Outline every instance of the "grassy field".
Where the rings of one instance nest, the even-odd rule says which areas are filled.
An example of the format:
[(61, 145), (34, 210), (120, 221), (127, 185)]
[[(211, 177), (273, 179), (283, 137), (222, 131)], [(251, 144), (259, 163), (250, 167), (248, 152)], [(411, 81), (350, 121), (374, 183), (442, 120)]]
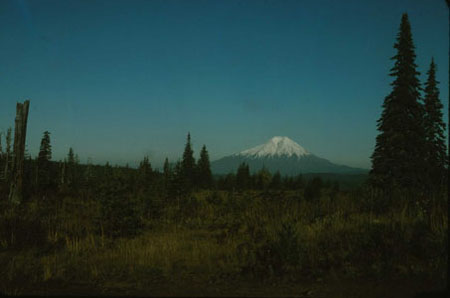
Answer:
[(100, 204), (95, 200), (67, 197), (56, 201), (32, 200), (20, 208), (5, 207), (1, 217), (0, 232), (0, 291), (9, 295), (37, 294), (54, 295), (75, 294), (167, 296), (191, 295), (198, 296), (262, 296), (337, 297), (411, 297), (415, 292), (444, 288), (447, 280), (448, 229), (447, 199), (434, 199), (430, 214), (424, 213), (404, 197), (387, 210), (380, 211), (367, 202), (372, 198), (361, 192), (333, 192), (326, 189), (318, 200), (310, 201), (304, 199), (301, 191), (251, 191), (239, 192), (203, 191), (167, 204), (153, 204), (161, 209), (154, 216), (142, 216), (136, 235), (127, 237), (111, 236), (105, 230), (115, 218), (101, 218)]

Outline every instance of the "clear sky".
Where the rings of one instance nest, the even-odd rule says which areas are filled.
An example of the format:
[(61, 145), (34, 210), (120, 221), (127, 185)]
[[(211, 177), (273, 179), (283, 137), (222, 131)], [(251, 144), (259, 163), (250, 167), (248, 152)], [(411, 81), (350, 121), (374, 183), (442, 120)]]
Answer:
[(340, 164), (369, 168), (376, 135), (376, 120), (380, 117), (382, 100), (390, 91), (389, 71), (392, 66), (393, 46), (403, 11), (409, 14), (422, 83), (432, 56), (437, 64), (441, 95), (445, 108), (445, 122), (448, 118), (449, 14), (445, 1), (402, 0), (364, 1), (357, 0), (335, 1), (318, 0), (278, 1), (188, 1), (86, 0), (82, 1), (0, 0), (0, 132), (13, 125), (16, 101), (31, 100), (27, 140), (28, 149), (32, 156), (37, 155), (42, 134), (46, 130), (50, 130), (54, 160), (63, 159), (71, 146), (84, 163), (89, 156), (94, 163), (134, 164), (148, 154), (154, 166), (159, 166), (167, 155), (172, 161), (181, 157), (187, 132), (191, 132), (196, 158), (202, 145), (206, 144), (212, 160), (258, 145), (277, 135), (290, 137), (312, 153)]

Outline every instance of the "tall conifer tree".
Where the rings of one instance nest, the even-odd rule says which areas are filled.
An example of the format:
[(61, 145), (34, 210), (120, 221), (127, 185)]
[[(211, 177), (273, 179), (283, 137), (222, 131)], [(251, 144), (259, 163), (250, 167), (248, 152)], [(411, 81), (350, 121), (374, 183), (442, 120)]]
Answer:
[(424, 159), (425, 153), (425, 135), (423, 125), (424, 108), (420, 101), (420, 84), (418, 78), (419, 72), (416, 71), (415, 54), (410, 25), (407, 14), (403, 14), (397, 40), (394, 47), (397, 51), (396, 55), (391, 58), (396, 61), (389, 75), (394, 77), (392, 92), (384, 99), (382, 116), (378, 121), (379, 134), (376, 139), (376, 146), (372, 158), (371, 182), (375, 185), (381, 187), (385, 190), (390, 190), (397, 187), (411, 189), (423, 186), (425, 163)]
[(439, 90), (437, 86), (439, 82), (436, 79), (436, 66), (433, 59), (432, 59), (428, 73), (428, 77), (425, 86), (425, 96), (424, 100), (425, 104), (424, 128), (425, 128), (427, 147), (427, 155), (428, 177), (430, 178), (429, 187), (435, 189), (441, 187), (445, 182), (445, 178), (447, 159), (448, 158), (447, 153), (444, 134), (445, 128), (442, 111), (443, 106), (439, 98)]
[(193, 155), (194, 153), (192, 149), (190, 133), (188, 133), (187, 137), (187, 141), (185, 147), (182, 160), (181, 163), (181, 172), (183, 181), (185, 188), (186, 192), (187, 191), (191, 190), (195, 183), (195, 160)]
[(50, 133), (46, 130), (41, 140), (40, 150), (38, 155), (37, 164), (38, 169), (37, 174), (37, 179), (38, 189), (42, 190), (49, 186), (51, 179), (51, 163), (50, 161), (52, 156), (50, 140)]
[(150, 188), (151, 181), (153, 173), (153, 171), (148, 156), (145, 156), (143, 160), (143, 161), (140, 162), (138, 174), (138, 180), (139, 184), (138, 187), (147, 192)]
[(200, 157), (198, 161), (197, 168), (197, 173), (198, 185), (202, 188), (210, 188), (212, 185), (212, 175), (210, 167), (209, 155), (205, 145), (204, 144), (200, 153)]
[(171, 170), (168, 158), (166, 156), (164, 163), (163, 168), (164, 186), (167, 191), (170, 181), (171, 177)]
[(239, 165), (239, 166), (237, 170), (236, 177), (236, 185), (239, 190), (244, 190), (250, 187), (250, 179), (251, 181), (249, 165), (244, 162)]
[(70, 187), (68, 188), (74, 188), (76, 183), (76, 175), (77, 159), (72, 148), (71, 146), (68, 153), (65, 171), (65, 180), (64, 178), (65, 183)]
[(68, 154), (67, 161), (69, 165), (75, 164), (75, 157), (72, 147), (70, 147), (69, 150)]
[(38, 161), (50, 161), (52, 156), (50, 140), (50, 132), (46, 131), (45, 131), (41, 140), (40, 149), (38, 157)]
[(185, 182), (183, 178), (182, 163), (179, 161), (177, 161), (174, 166), (172, 173), (170, 177), (170, 183), (168, 191), (169, 197), (172, 199), (179, 199), (179, 198), (185, 191)]

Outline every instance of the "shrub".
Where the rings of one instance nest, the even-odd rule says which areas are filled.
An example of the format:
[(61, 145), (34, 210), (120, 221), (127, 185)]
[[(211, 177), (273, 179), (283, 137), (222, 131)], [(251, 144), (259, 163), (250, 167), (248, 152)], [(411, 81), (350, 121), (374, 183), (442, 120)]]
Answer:
[(134, 236), (140, 232), (142, 227), (142, 221), (138, 201), (135, 197), (130, 196), (131, 190), (124, 180), (119, 177), (118, 178), (112, 179), (111, 182), (103, 186), (100, 191), (101, 213), (100, 223), (103, 229), (102, 233), (113, 238), (119, 237)]
[(32, 247), (41, 247), (47, 244), (47, 233), (43, 221), (42, 210), (35, 202), (31, 202), (21, 206), (11, 206), (2, 212), (0, 219), (0, 240), (1, 247), (6, 249), (11, 248), (16, 249), (28, 249)]
[(243, 265), (241, 270), (245, 273), (252, 273), (254, 276), (264, 278), (296, 273), (301, 267), (302, 258), (304, 258), (306, 251), (301, 244), (298, 234), (293, 223), (283, 223), (273, 234), (268, 232), (267, 227), (256, 230), (247, 241), (243, 242), (238, 245), (238, 254)]
[(315, 200), (320, 198), (323, 184), (322, 179), (318, 177), (316, 177), (309, 181), (308, 181), (307, 185), (304, 191), (304, 195), (305, 199), (310, 201)]

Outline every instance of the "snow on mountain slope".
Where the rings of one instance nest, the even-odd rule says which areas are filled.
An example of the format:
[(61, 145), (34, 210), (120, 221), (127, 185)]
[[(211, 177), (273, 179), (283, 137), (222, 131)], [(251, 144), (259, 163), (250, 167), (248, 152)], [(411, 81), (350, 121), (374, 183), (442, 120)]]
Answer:
[(235, 155), (241, 156), (252, 157), (263, 157), (286, 156), (290, 157), (293, 156), (302, 157), (310, 154), (307, 150), (292, 140), (287, 137), (276, 136), (272, 138), (266, 143), (252, 148), (241, 152)]

